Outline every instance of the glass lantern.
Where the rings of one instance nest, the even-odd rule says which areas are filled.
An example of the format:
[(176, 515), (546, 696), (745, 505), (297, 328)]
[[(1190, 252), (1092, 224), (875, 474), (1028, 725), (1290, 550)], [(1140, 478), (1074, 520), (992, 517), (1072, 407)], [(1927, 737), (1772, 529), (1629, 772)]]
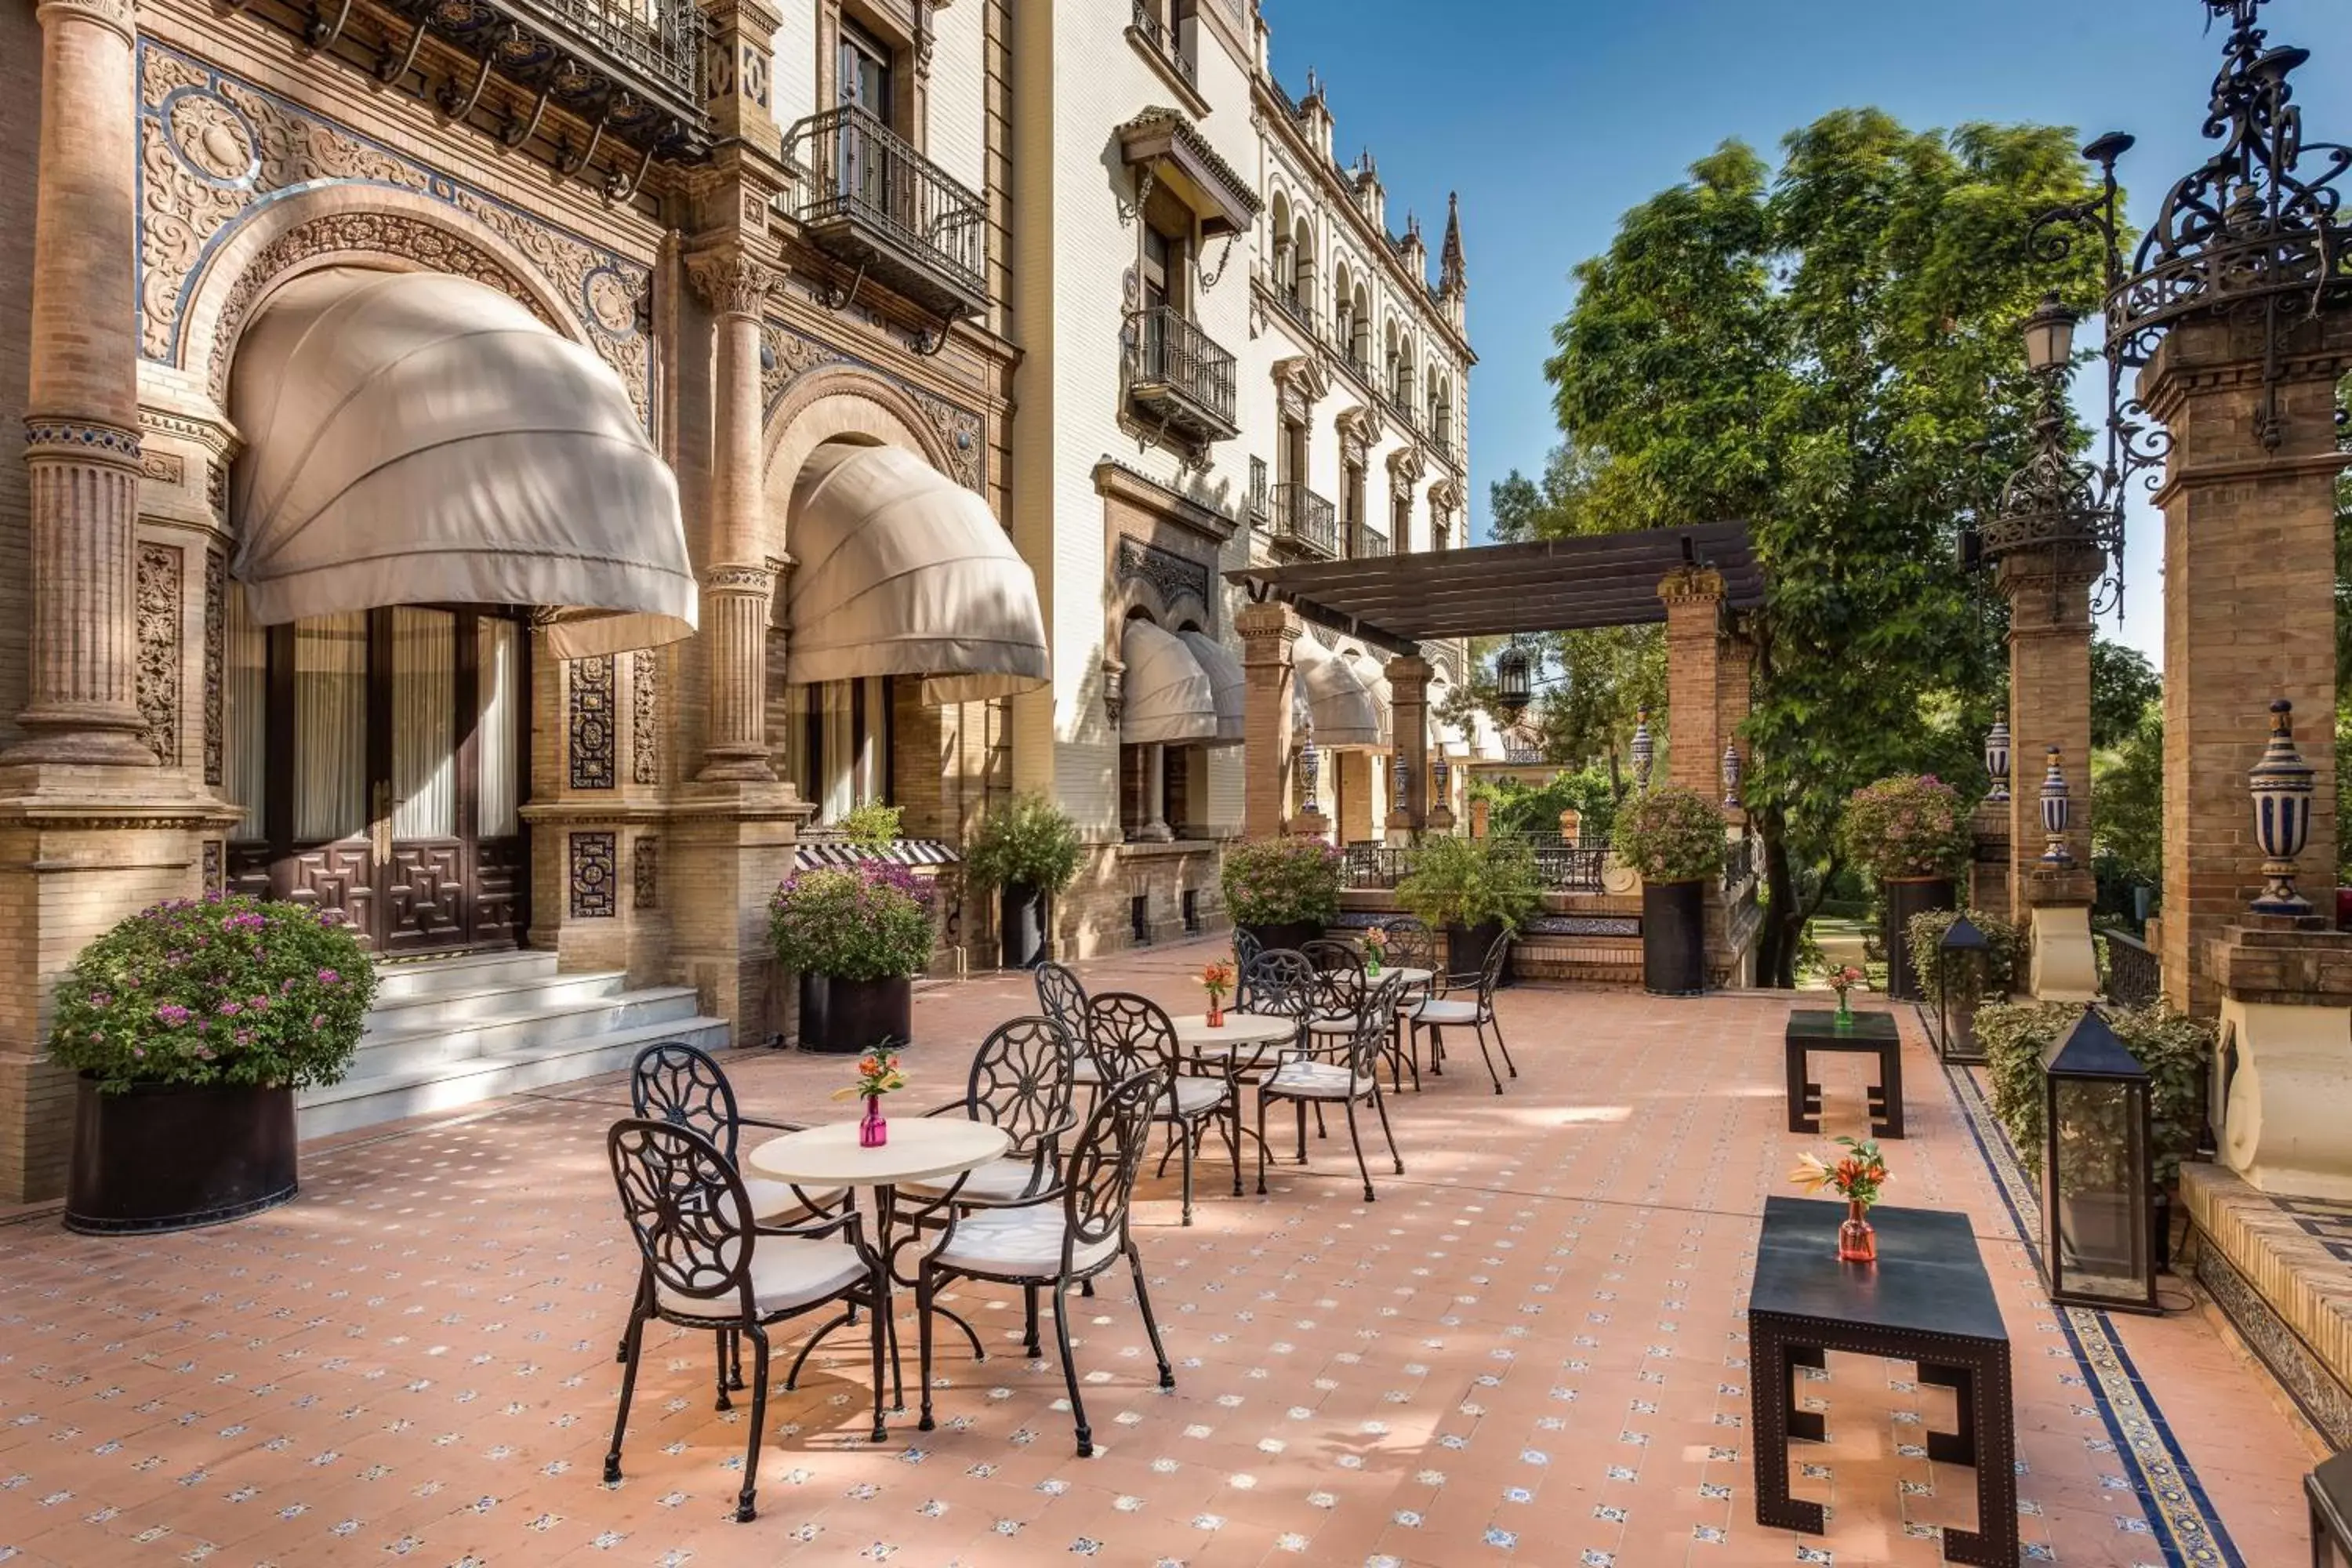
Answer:
[(1939, 942), (1937, 959), (1937, 1039), (1940, 1060), (1948, 1064), (1981, 1064), (1986, 1058), (1974, 1032), (1974, 1016), (1986, 990), (1991, 948), (1989, 941), (1979, 927), (1963, 916), (1957, 918)]
[(2153, 1224), (2153, 1132), (2148, 1074), (2094, 1006), (2086, 1005), (2083, 1018), (2045, 1055), (2045, 1123), (2042, 1180), (2044, 1237), (2043, 1259), (2053, 1304), (2154, 1313), (2157, 1310)]
[(2352, 1568), (2352, 1449), (2331, 1457), (2305, 1476), (2305, 1489), (2310, 1518), (2311, 1563), (2314, 1568)]
[(1507, 722), (1515, 722), (1531, 701), (1531, 677), (1530, 661), (1523, 650), (1514, 645), (1507, 647), (1497, 656), (1495, 666), (1496, 684), (1496, 705)]

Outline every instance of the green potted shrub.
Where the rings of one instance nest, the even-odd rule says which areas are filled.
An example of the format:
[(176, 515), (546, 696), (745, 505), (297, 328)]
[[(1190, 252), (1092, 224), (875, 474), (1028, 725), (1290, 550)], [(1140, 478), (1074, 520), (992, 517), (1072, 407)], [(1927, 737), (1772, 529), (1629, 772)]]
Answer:
[(1705, 992), (1707, 974), (1705, 943), (1705, 895), (1706, 883), (1721, 877), (1726, 855), (1726, 824), (1719, 805), (1698, 792), (1683, 786), (1664, 786), (1631, 800), (1621, 805), (1612, 838), (1615, 856), (1643, 877), (1643, 927), (1645, 989), (1654, 994), (1692, 995)]
[(1237, 928), (1251, 934), (1264, 949), (1294, 948), (1322, 934), (1339, 913), (1342, 858), (1338, 850), (1319, 839), (1299, 836), (1237, 841), (1226, 847), (1221, 870), (1221, 889), (1227, 910)]
[(1045, 904), (1066, 889), (1076, 875), (1084, 847), (1075, 822), (1042, 795), (1023, 795), (986, 815), (963, 855), (967, 882), (977, 890), (995, 889), (999, 892), (1003, 964), (1007, 968), (1030, 969), (1044, 958), (1046, 948)]
[(1921, 995), (1909, 955), (1908, 925), (1914, 915), (1955, 907), (1954, 876), (1973, 850), (1969, 807), (1956, 789), (1933, 775), (1904, 774), (1885, 778), (1854, 792), (1844, 805), (1839, 826), (1840, 840), (1850, 860), (1868, 872), (1880, 887), (1885, 905), (1883, 936), (1889, 970), (1888, 994), (1901, 1000), (1917, 1000)]
[(1434, 931), (1444, 931), (1447, 942), (1447, 973), (1457, 975), (1478, 973), (1496, 942), (1507, 942), (1541, 909), (1540, 882), (1532, 848), (1527, 841), (1513, 837), (1469, 838), (1449, 835), (1426, 837), (1412, 853), (1395, 890), (1399, 904)]
[(934, 888), (902, 865), (868, 860), (853, 867), (803, 869), (782, 881), (770, 900), (771, 938), (780, 963), (799, 975), (800, 1043), (803, 1049), (856, 1055), (891, 1045), (911, 1044), (911, 978), (927, 969), (935, 945)]
[(242, 896), (163, 901), (121, 921), (80, 952), (58, 986), (50, 1056), (79, 1074), (65, 1222), (75, 1230), (106, 1233), (170, 1230), (223, 1221), (281, 1204), (298, 1192), (296, 1091), (341, 1080), (352, 1061), (377, 983), (373, 962), (339, 912)]

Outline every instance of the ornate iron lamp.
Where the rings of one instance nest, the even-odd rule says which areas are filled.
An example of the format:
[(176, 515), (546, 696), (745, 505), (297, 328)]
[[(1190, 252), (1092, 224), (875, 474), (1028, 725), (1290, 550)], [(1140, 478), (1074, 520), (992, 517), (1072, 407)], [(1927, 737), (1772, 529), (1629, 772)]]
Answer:
[(2010, 778), (2011, 756), (2011, 734), (2005, 721), (1996, 721), (1987, 734), (1984, 749), (1984, 759), (1990, 783), (1988, 800), (2000, 803), (2010, 801)]
[(1505, 647), (1496, 658), (1496, 704), (1508, 722), (1516, 722), (1531, 700), (1531, 667), (1528, 655), (1515, 643)]
[(2312, 914), (2312, 904), (2295, 889), (2296, 860), (2307, 844), (2310, 830), (2315, 769), (2301, 757), (2292, 735), (2292, 704), (2282, 699), (2272, 703), (2273, 727), (2264, 755), (2249, 774), (2256, 842), (2266, 858), (2263, 868), (2265, 886), (2250, 906), (2254, 914), (2299, 918)]
[(2045, 837), (2045, 848), (2039, 864), (2052, 869), (2066, 869), (2075, 863), (2065, 840), (2071, 823), (2071, 802), (2069, 787), (2063, 770), (2061, 748), (2053, 744), (2048, 748), (2047, 767), (2040, 793), (2041, 816)]
[(1637, 790), (1644, 795), (1648, 792), (1654, 756), (1654, 742), (1649, 728), (1649, 710), (1644, 707), (1637, 710), (1637, 725), (1631, 742), (1631, 752)]
[(1955, 920), (1939, 942), (1937, 959), (1938, 1058), (1948, 1064), (1979, 1063), (1987, 1059), (1974, 1034), (1974, 1015), (1986, 989), (1986, 973), (1991, 952), (1990, 942), (1980, 929), (1963, 915)]
[(1317, 796), (1319, 775), (1320, 753), (1314, 741), (1312, 721), (1302, 726), (1302, 742), (1299, 755), (1303, 798), (1302, 815), (1320, 816)]
[(2156, 1312), (2156, 1263), (2153, 1243), (2153, 1131), (2150, 1077), (2094, 1005), (2086, 1005), (2083, 1018), (2045, 1055), (2045, 1124), (2042, 1157), (2043, 1265), (2053, 1305)]

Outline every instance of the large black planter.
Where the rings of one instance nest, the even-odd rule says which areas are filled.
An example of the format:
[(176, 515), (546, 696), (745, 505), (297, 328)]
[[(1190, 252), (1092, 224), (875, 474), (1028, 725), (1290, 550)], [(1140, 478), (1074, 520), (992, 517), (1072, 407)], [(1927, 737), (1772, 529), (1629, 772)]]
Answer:
[(1237, 925), (1236, 930), (1249, 935), (1258, 942), (1261, 952), (1280, 949), (1297, 950), (1306, 942), (1323, 937), (1326, 929), (1323, 921), (1305, 921)]
[[(1508, 939), (1503, 922), (1490, 919), (1473, 927), (1449, 923), (1445, 930), (1447, 949), (1446, 972), (1451, 976), (1475, 976), (1480, 973), (1490, 952), (1496, 942), (1507, 942)], [(1497, 976), (1497, 984), (1507, 984), (1510, 978), (1507, 954), (1503, 970)]]
[(1009, 884), (1000, 892), (1000, 924), (1003, 966), (1009, 969), (1032, 969), (1045, 957), (1045, 896), (1039, 889), (1024, 884)]
[(1704, 994), (1706, 983), (1705, 913), (1705, 882), (1697, 880), (1668, 882), (1645, 881), (1642, 891), (1644, 989), (1654, 994), (1685, 996)]
[(1954, 883), (1946, 878), (1889, 879), (1884, 885), (1885, 910), (1884, 944), (1889, 967), (1888, 995), (1898, 1000), (1920, 1000), (1923, 994), (1910, 962), (1907, 931), (1910, 919), (1919, 912), (1955, 909)]
[(78, 1085), (64, 1224), (75, 1231), (101, 1234), (159, 1232), (221, 1223), (274, 1206), (294, 1197), (298, 1192), (296, 1106), (292, 1089), (229, 1086), (137, 1085), (120, 1094), (100, 1094), (94, 1079), (85, 1076)]
[(804, 973), (800, 978), (800, 1044), (803, 1049), (829, 1054), (859, 1054), (886, 1046), (901, 1048), (912, 1043), (910, 976), (866, 981)]

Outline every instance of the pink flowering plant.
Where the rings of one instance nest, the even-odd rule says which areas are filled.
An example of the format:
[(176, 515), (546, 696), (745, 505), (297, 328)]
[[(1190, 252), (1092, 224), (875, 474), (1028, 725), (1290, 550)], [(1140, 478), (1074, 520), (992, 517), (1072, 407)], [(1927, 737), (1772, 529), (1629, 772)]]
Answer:
[(1227, 847), (1221, 870), (1221, 889), (1232, 919), (1240, 925), (1260, 925), (1330, 921), (1338, 917), (1343, 858), (1339, 850), (1319, 839), (1301, 835), (1237, 841)]
[(935, 944), (933, 888), (900, 864), (866, 860), (852, 868), (803, 869), (782, 881), (770, 900), (771, 938), (779, 960), (789, 970), (858, 981), (909, 977), (928, 968)]
[(1969, 808), (1957, 790), (1931, 774), (1900, 774), (1883, 779), (1853, 793), (1844, 806), (1839, 833), (1849, 858), (1879, 879), (1950, 876), (1966, 862), (1972, 847)]
[(228, 1085), (300, 1089), (339, 1081), (350, 1066), (377, 984), (373, 963), (340, 912), (287, 902), (215, 895), (205, 900), (165, 900), (122, 921), (82, 950), (58, 985), (49, 1051), (59, 1064), (94, 1077), (101, 1092), (121, 1092), (140, 1084)]

